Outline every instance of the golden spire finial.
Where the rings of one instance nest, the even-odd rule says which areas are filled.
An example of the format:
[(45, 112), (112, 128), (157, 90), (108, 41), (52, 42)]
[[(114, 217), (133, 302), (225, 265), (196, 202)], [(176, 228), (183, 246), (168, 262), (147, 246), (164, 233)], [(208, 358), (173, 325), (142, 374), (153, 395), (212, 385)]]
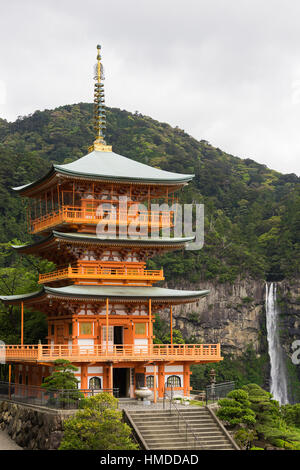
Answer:
[(95, 140), (93, 146), (89, 147), (89, 151), (112, 151), (112, 147), (107, 145), (105, 141), (106, 117), (104, 99), (104, 85), (102, 82), (104, 79), (104, 72), (103, 67), (101, 61), (101, 56), (100, 54), (101, 46), (97, 44), (97, 62), (95, 66), (94, 80), (96, 81), (94, 88), (94, 118)]

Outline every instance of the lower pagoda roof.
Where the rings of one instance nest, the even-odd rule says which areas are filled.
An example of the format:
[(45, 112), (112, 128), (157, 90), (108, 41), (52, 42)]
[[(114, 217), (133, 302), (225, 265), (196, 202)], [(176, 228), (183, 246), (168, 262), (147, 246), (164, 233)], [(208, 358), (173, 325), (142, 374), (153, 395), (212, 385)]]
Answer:
[(102, 238), (94, 234), (72, 232), (68, 233), (53, 231), (50, 235), (42, 239), (30, 244), (20, 245), (12, 245), (12, 248), (22, 253), (34, 253), (40, 249), (42, 250), (54, 243), (59, 242), (84, 245), (113, 246), (142, 246), (150, 248), (155, 247), (174, 247), (174, 249), (183, 247), (188, 243), (192, 242), (195, 237), (172, 238), (168, 237), (142, 237), (138, 238), (126, 237), (112, 237)]
[(195, 302), (200, 298), (209, 294), (209, 290), (195, 291), (186, 291), (150, 286), (149, 287), (129, 286), (70, 285), (63, 287), (53, 288), (45, 286), (40, 290), (29, 294), (25, 294), (9, 296), (0, 296), (0, 300), (6, 303), (14, 303), (18, 304), (22, 302), (29, 304), (38, 301), (42, 301), (54, 298), (59, 299), (66, 299), (76, 301), (80, 301), (85, 300), (91, 302), (105, 301), (107, 299), (115, 301), (122, 301), (137, 302), (146, 301), (150, 299), (154, 302), (165, 302), (171, 304), (190, 302)]

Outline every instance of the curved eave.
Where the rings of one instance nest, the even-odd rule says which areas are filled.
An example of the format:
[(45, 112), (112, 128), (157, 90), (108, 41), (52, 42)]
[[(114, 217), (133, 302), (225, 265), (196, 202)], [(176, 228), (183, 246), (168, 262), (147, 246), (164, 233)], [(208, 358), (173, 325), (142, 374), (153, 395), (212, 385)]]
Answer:
[(84, 286), (73, 285), (65, 287), (57, 288), (44, 287), (46, 293), (52, 297), (77, 299), (80, 300), (84, 299), (96, 301), (103, 301), (107, 299), (114, 300), (139, 301), (147, 300), (151, 299), (155, 302), (168, 301), (195, 301), (209, 294), (209, 290), (197, 291), (183, 291), (157, 287), (145, 287), (99, 286)]
[(43, 297), (45, 295), (44, 288), (41, 289), (41, 290), (33, 292), (34, 293), (16, 295), (6, 296), (0, 296), (0, 300), (8, 304), (18, 304), (20, 303), (29, 301), (34, 299)]
[(125, 183), (141, 183), (150, 184), (173, 185), (178, 185), (185, 184), (192, 180), (195, 175), (185, 175), (180, 178), (169, 179), (165, 179), (137, 177), (132, 176), (130, 177), (125, 176), (105, 175), (96, 175), (92, 173), (85, 173), (70, 171), (63, 169), (59, 168), (59, 166), (54, 165), (56, 172), (62, 175), (66, 176), (70, 176), (76, 178), (84, 179), (88, 179), (96, 181), (110, 182)]
[(149, 238), (145, 239), (141, 238), (101, 238), (87, 234), (68, 233), (52, 231), (52, 233), (43, 239), (31, 244), (23, 245), (11, 245), (13, 249), (23, 254), (29, 253), (45, 246), (50, 242), (57, 240), (60, 242), (80, 244), (91, 244), (115, 246), (126, 245), (134, 246), (159, 247), (167, 246), (177, 248), (183, 247), (194, 240), (196, 237), (172, 238)]
[(50, 182), (50, 181), (56, 174), (56, 172), (53, 165), (52, 165), (51, 169), (42, 177), (35, 181), (18, 187), (12, 187), (12, 190), (19, 193), (19, 194), (24, 196), (28, 196), (37, 188), (45, 182)]

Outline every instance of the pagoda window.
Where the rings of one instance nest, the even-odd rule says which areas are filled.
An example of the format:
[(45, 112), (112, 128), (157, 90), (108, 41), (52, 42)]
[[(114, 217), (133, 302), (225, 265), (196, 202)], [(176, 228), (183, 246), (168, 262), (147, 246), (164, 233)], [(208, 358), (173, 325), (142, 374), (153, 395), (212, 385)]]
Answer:
[(19, 375), (19, 382), (18, 383), (22, 385), (23, 381), (23, 377), (21, 373)]
[(92, 322), (80, 322), (80, 335), (87, 335), (91, 336), (92, 334), (93, 325)]
[(146, 386), (149, 388), (154, 388), (154, 376), (152, 375), (148, 375), (146, 378)]
[(72, 329), (73, 331), (73, 327), (72, 323), (69, 323), (69, 334), (71, 337), (73, 332)]
[(135, 326), (135, 334), (141, 336), (146, 336), (146, 323), (136, 323)]
[(101, 388), (101, 379), (98, 377), (92, 377), (91, 379), (90, 377), (89, 384), (89, 389), (96, 389), (100, 390)]
[(181, 387), (181, 378), (179, 376), (171, 375), (173, 376), (169, 376), (167, 380), (167, 387)]
[[(113, 326), (109, 326), (108, 329), (108, 342), (113, 342), (113, 338), (114, 328)], [(106, 342), (106, 326), (103, 326), (102, 329), (102, 340), (105, 344)]]
[(53, 336), (55, 333), (55, 327), (53, 323), (51, 326), (51, 335)]

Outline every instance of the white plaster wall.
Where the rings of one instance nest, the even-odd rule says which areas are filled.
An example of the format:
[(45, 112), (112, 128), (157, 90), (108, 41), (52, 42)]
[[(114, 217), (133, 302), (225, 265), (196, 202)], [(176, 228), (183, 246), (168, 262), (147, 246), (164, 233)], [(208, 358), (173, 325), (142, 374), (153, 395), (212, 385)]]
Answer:
[[(185, 366), (181, 365), (179, 365), (167, 366), (166, 364), (165, 368), (165, 372), (183, 372), (184, 369), (182, 368)], [(177, 375), (179, 374), (174, 374)], [(173, 373), (172, 375), (174, 375)]]
[(103, 367), (99, 366), (93, 366), (95, 367), (90, 366), (92, 367), (88, 367), (88, 374), (99, 374), (103, 373)]

